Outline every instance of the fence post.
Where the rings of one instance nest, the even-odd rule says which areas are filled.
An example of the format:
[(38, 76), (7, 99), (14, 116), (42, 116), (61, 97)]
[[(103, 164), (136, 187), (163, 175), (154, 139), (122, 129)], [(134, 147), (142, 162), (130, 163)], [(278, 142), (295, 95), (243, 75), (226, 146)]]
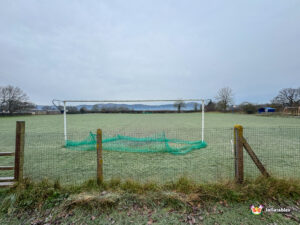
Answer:
[(19, 182), (22, 182), (23, 178), (23, 172), (24, 158), (24, 154), (25, 136), (25, 121), (17, 121), (16, 124), (16, 133), (15, 152), (15, 162), (14, 175), (14, 179)]
[(243, 153), (243, 127), (240, 125), (235, 125), (234, 128), (234, 145), (235, 163), (235, 179), (237, 183), (243, 183), (244, 178)]
[(103, 166), (102, 149), (102, 131), (101, 129), (97, 129), (97, 183), (99, 184), (103, 183)]
[(243, 146), (246, 150), (255, 164), (262, 174), (266, 177), (270, 177), (269, 173), (267, 171), (256, 155), (249, 144), (248, 143), (244, 137), (243, 142)]

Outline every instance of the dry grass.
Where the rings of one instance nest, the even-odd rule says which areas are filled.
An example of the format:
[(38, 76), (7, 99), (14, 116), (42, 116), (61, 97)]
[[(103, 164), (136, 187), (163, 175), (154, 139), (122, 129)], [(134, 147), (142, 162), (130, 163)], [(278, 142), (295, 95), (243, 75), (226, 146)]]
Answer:
[[(51, 223), (68, 224), (72, 222), (74, 218), (79, 221), (84, 221), (88, 224), (93, 224), (93, 220), (105, 221), (109, 224), (115, 221), (126, 221), (129, 225), (133, 221), (144, 224), (148, 221), (157, 223), (172, 224), (184, 223), (193, 224), (201, 222), (204, 217), (207, 225), (215, 221), (221, 221), (227, 224), (237, 217), (250, 215), (246, 204), (253, 203), (264, 203), (281, 205), (287, 201), (296, 206), (300, 203), (300, 180), (286, 180), (271, 178), (259, 178), (240, 185), (230, 182), (210, 184), (197, 184), (182, 176), (178, 181), (160, 185), (153, 183), (139, 183), (129, 180), (122, 182), (116, 179), (106, 182), (99, 186), (94, 179), (79, 186), (61, 186), (58, 182), (52, 183), (46, 180), (36, 183), (27, 180), (22, 184), (12, 189), (0, 190), (0, 218), (16, 218), (25, 219), (29, 224), (29, 218), (35, 218), (36, 224), (43, 224), (51, 221)], [(270, 221), (280, 221), (286, 224), (291, 224), (299, 219), (296, 214), (291, 214), (288, 221), (283, 216), (279, 218), (275, 216), (265, 218)], [(221, 217), (226, 211), (227, 218)], [(258, 219), (249, 216), (248, 220)], [(120, 219), (117, 215), (124, 215)], [(21, 222), (16, 220), (15, 225)], [(235, 210), (231, 212), (230, 207)]]

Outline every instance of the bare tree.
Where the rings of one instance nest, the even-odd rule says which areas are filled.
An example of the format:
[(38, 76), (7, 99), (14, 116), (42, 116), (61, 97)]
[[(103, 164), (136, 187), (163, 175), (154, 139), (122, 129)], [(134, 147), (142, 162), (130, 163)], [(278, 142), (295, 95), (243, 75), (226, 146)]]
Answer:
[(225, 112), (227, 109), (229, 105), (233, 103), (233, 93), (231, 88), (229, 87), (224, 87), (218, 91), (217, 96), (214, 98), (218, 101), (218, 105), (221, 109), (221, 110)]
[(291, 88), (284, 88), (286, 89), (282, 89), (279, 93), (272, 101), (273, 104), (277, 104), (285, 106), (291, 106), (289, 107), (298, 106), (300, 103), (300, 88), (295, 89)]
[(2, 111), (6, 111), (11, 114), (18, 111), (34, 108), (34, 104), (30, 102), (28, 97), (27, 94), (22, 91), (19, 87), (16, 87), (9, 85), (5, 87), (0, 87), (0, 110)]
[(177, 108), (178, 113), (180, 113), (182, 108), (184, 108), (186, 105), (184, 101), (180, 100), (179, 100), (174, 103), (174, 107)]

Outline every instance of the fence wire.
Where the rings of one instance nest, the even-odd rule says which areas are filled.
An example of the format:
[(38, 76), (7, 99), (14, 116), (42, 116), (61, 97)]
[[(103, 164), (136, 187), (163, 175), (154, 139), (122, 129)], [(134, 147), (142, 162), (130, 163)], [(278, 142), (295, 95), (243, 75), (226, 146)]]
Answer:
[[(271, 176), (283, 178), (293, 178), (300, 179), (300, 127), (288, 127), (266, 128), (249, 128), (245, 127), (244, 130), (244, 136), (252, 148)], [(256, 177), (260, 174), (248, 154), (244, 153), (245, 157), (244, 160), (245, 176), (252, 178)]]
[[(174, 181), (183, 176), (198, 182), (213, 182), (234, 179), (233, 129), (229, 128), (205, 129), (205, 140), (209, 146), (205, 148), (194, 150), (184, 155), (174, 155), (167, 153), (134, 153), (103, 150), (103, 159), (104, 179), (120, 178), (122, 180), (130, 179), (141, 182), (151, 181), (161, 183)], [(25, 141), (24, 176), (37, 181), (46, 178), (50, 180), (58, 180), (63, 184), (80, 184), (91, 178), (96, 178), (96, 150), (81, 151), (64, 148), (64, 137), (62, 133), (42, 133), (26, 132)], [(244, 136), (260, 160), (272, 176), (288, 178), (300, 178), (300, 128), (281, 127), (277, 128), (246, 128), (244, 130)], [(201, 129), (170, 129), (164, 131), (166, 137), (190, 141), (201, 140)], [(103, 138), (113, 137), (118, 134), (137, 138), (149, 136), (162, 132), (161, 130), (108, 130), (103, 130)], [(0, 147), (0, 152), (14, 152), (15, 134), (1, 132)], [(254, 178), (260, 175), (258, 170), (248, 155), (244, 150), (244, 162), (245, 178)], [(87, 137), (88, 133), (74, 132), (69, 134), (69, 140), (82, 140)], [(14, 157), (0, 157), (0, 165), (9, 165), (13, 164)], [(2, 176), (11, 176), (14, 171), (0, 171)]]

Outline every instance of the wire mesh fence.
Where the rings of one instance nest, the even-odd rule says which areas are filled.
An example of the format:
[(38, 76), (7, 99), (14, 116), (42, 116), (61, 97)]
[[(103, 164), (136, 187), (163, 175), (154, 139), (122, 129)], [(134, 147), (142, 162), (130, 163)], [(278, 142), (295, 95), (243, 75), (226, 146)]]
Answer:
[[(245, 127), (244, 130), (244, 136), (253, 149), (260, 160), (264, 165), (271, 176), (274, 176), (284, 178), (293, 178), (300, 179), (300, 127), (287, 127), (265, 128), (249, 128)], [(245, 176), (252, 178), (259, 176), (259, 172), (250, 158), (248, 154), (245, 154), (244, 164), (245, 172)]]
[[(161, 183), (174, 181), (183, 176), (198, 182), (213, 182), (234, 179), (233, 129), (229, 128), (205, 129), (205, 140), (207, 147), (194, 150), (186, 154), (178, 155), (166, 153), (143, 153), (114, 151), (105, 149), (105, 143), (103, 147), (103, 159), (104, 181), (112, 178), (129, 179), (141, 182), (151, 181)], [(96, 178), (97, 160), (95, 148), (87, 150), (79, 150), (66, 148), (63, 133), (44, 133), (26, 132), (25, 141), (24, 176), (36, 181), (46, 178), (52, 180), (58, 180), (63, 184), (79, 184), (91, 178)], [(300, 178), (300, 128), (281, 127), (275, 128), (246, 128), (244, 130), (244, 136), (268, 171), (272, 176), (290, 178)], [(178, 139), (188, 141), (194, 141), (201, 140), (201, 129), (170, 129), (163, 131), (164, 135), (171, 139)], [(109, 138), (121, 135), (138, 138), (156, 135), (160, 135), (162, 131), (148, 130), (113, 130), (105, 129), (103, 133), (103, 139)], [(13, 152), (15, 147), (15, 134), (0, 132), (0, 152)], [(258, 170), (248, 155), (244, 152), (244, 162), (245, 178), (254, 178), (260, 175)], [(85, 139), (89, 133), (74, 132), (69, 134), (68, 139), (78, 141)], [(0, 165), (12, 165), (13, 157), (0, 157)], [(129, 142), (121, 143), (130, 147), (136, 147), (142, 143)], [(1, 171), (1, 176), (10, 176), (12, 171)], [(118, 150), (118, 145), (114, 145), (115, 150)]]

